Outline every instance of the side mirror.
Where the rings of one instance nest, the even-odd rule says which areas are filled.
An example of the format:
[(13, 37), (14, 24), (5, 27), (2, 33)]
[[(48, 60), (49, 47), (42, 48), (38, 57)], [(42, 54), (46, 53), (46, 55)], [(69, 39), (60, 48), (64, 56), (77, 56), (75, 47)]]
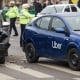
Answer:
[(59, 33), (65, 33), (65, 32), (64, 28), (60, 27), (62, 28), (56, 28), (55, 31)]

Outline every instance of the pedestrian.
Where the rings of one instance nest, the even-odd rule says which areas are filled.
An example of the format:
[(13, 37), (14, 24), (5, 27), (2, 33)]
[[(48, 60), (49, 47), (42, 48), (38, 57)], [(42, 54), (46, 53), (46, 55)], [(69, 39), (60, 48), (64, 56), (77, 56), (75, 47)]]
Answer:
[(11, 35), (12, 27), (15, 33), (13, 36), (18, 36), (18, 34), (17, 29), (15, 24), (17, 16), (18, 18), (19, 16), (18, 9), (16, 5), (15, 6), (15, 1), (10, 1), (10, 6), (8, 12), (6, 13), (6, 17), (7, 15), (10, 19), (10, 33)]
[(45, 0), (45, 2), (43, 4), (43, 8), (44, 8), (49, 5), (53, 5), (52, 4), (51, 0)]
[(42, 4), (38, 1), (40, 0), (35, 0), (34, 5), (35, 11), (35, 15), (37, 15), (37, 13), (41, 12), (42, 8)]
[(46, 0), (43, 4), (43, 8), (45, 8), (48, 4), (48, 0)]
[(48, 0), (48, 5), (52, 5), (53, 4), (51, 0)]
[(21, 29), (20, 42), (20, 48), (22, 45), (22, 35), (26, 25), (27, 25), (34, 16), (35, 15), (30, 14), (29, 11), (29, 6), (30, 8), (29, 4), (23, 4), (22, 6), (22, 10), (20, 12), (20, 25)]

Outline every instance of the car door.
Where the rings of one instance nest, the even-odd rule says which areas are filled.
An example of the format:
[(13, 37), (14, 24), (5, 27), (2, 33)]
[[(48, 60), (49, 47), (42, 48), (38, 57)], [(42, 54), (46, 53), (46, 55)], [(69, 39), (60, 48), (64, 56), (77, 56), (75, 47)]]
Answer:
[[(43, 17), (42, 17), (35, 22), (36, 31), (36, 35), (34, 37), (35, 40), (38, 40), (36, 41), (37, 43), (37, 48), (39, 52), (37, 53), (40, 53), (40, 55), (45, 55), (46, 52), (48, 39), (49, 27), (51, 19), (51, 16), (45, 16)], [(41, 54), (41, 53), (42, 53), (43, 54)]]
[[(65, 52), (65, 48), (68, 42), (68, 36), (64, 33), (68, 31), (67, 30), (65, 23), (64, 23), (62, 19), (61, 21), (61, 19), (57, 17), (53, 17), (52, 23), (49, 34), (48, 35), (48, 44), (47, 42), (48, 48), (48, 54), (47, 55), (51, 57), (59, 58), (63, 58), (65, 55), (64, 50)], [(60, 33), (59, 31), (60, 29)]]

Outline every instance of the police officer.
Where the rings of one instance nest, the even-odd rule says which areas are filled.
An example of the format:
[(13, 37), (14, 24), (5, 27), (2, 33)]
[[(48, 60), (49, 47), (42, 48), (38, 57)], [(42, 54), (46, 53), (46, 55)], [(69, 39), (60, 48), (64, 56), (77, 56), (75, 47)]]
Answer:
[(22, 46), (22, 34), (24, 30), (26, 25), (30, 22), (31, 18), (33, 18), (35, 16), (29, 13), (29, 6), (30, 8), (29, 4), (23, 4), (22, 6), (22, 10), (20, 12), (20, 21), (21, 29), (20, 42), (20, 46)]
[(14, 32), (15, 32), (14, 36), (18, 36), (18, 34), (15, 24), (16, 18), (19, 17), (18, 9), (15, 5), (15, 2), (14, 1), (10, 1), (10, 6), (8, 12), (6, 13), (6, 17), (7, 15), (10, 19), (10, 35), (13, 27)]

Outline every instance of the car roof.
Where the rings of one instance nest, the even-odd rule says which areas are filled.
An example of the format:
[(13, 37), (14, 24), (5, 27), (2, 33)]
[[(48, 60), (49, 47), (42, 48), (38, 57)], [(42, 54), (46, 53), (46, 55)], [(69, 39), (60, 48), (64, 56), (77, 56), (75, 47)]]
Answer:
[(51, 7), (58, 6), (62, 6), (73, 5), (77, 5), (75, 4), (52, 4), (54, 5), (49, 5), (46, 7)]
[[(45, 16), (66, 16), (64, 17), (71, 16), (80, 16), (80, 12), (72, 12), (68, 13), (60, 13), (48, 14), (42, 15)], [(41, 15), (41, 17), (42, 17), (42, 16)]]

